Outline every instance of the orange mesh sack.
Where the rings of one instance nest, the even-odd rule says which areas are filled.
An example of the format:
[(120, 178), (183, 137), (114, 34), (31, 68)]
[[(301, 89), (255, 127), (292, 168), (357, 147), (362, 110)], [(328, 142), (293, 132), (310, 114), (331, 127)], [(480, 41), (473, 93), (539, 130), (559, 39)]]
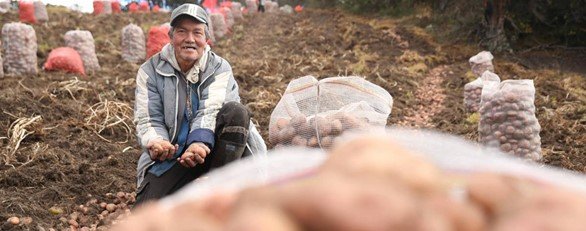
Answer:
[(306, 76), (291, 81), (281, 99), (276, 106), (271, 115), (269, 127), (269, 140), (271, 144), (277, 146), (288, 145), (329, 148), (337, 137), (346, 131), (358, 129), (384, 129), (392, 108), (393, 100), (391, 96), (386, 90), (359, 77), (354, 76), (348, 77), (332, 77), (318, 81), (312, 76)]
[(101, 67), (100, 66), (95, 51), (95, 46), (93, 37), (90, 31), (84, 30), (74, 30), (66, 32), (64, 36), (66, 46), (74, 48), (79, 54), (81, 56), (86, 73), (93, 73), (99, 71)]
[(231, 7), (230, 6), (234, 19), (243, 19), (243, 15), (241, 10), (242, 6), (242, 4), (238, 2), (232, 2)]
[(32, 1), (20, 1), (19, 4), (19, 20), (22, 22), (26, 23), (35, 24), (37, 21), (35, 17), (34, 4)]
[(228, 31), (228, 27), (227, 26), (223, 15), (219, 13), (211, 13), (210, 15), (211, 23), (213, 26), (213, 31), (214, 37), (216, 40), (224, 37)]
[(159, 52), (160, 52), (163, 47), (168, 43), (170, 42), (170, 38), (168, 34), (170, 27), (167, 25), (164, 25), (160, 26), (154, 26), (149, 30), (147, 42), (147, 59)]
[(103, 1), (93, 1), (93, 10), (94, 8), (93, 14), (95, 15), (99, 15), (104, 13), (104, 6)]
[(2, 46), (4, 53), (3, 65), (6, 71), (6, 74), (13, 75), (35, 75), (38, 73), (37, 66), (37, 40), (34, 28), (31, 26), (26, 24), (15, 22), (17, 23), (6, 23), (2, 28)]
[(145, 37), (143, 32), (141, 28), (134, 24), (130, 24), (122, 29), (122, 58), (126, 61), (130, 62), (137, 63), (145, 59), (146, 54)]
[(44, 69), (48, 71), (59, 71), (57, 70), (65, 71), (71, 73), (75, 73), (85, 75), (83, 64), (81, 57), (77, 51), (72, 48), (68, 47), (58, 47), (60, 48), (53, 49), (50, 53), (46, 62), (44, 65)]
[(480, 118), (478, 130), (480, 142), (485, 144), (490, 147), (500, 148), (501, 151), (523, 158), (533, 160), (537, 160), (541, 159), (541, 140), (539, 135), (541, 128), (535, 114), (535, 88), (532, 80), (506, 80), (500, 83), (496, 82), (489, 82), (483, 87), (479, 112)]
[(116, 1), (112, 1), (111, 4), (112, 13), (120, 13), (122, 12), (120, 2)]
[(157, 5), (155, 5), (152, 9), (152, 11), (156, 13), (160, 11), (160, 7)]
[(144, 12), (149, 12), (150, 8), (149, 10), (149, 4), (146, 2), (140, 2), (139, 5), (139, 11)]
[(478, 111), (480, 103), (482, 91), (484, 84), (490, 81), (495, 81), (493, 82), (500, 83), (500, 77), (488, 70), (483, 73), (481, 77), (469, 83), (464, 86), (464, 104), (467, 111), (473, 113)]
[(134, 13), (138, 12), (139, 8), (138, 4), (135, 2), (131, 2), (128, 7), (128, 11), (132, 13)]
[(34, 11), (35, 17), (38, 22), (47, 22), (48, 20), (48, 15), (45, 4), (43, 2), (39, 1), (34, 1), (33, 6), (34, 4)]

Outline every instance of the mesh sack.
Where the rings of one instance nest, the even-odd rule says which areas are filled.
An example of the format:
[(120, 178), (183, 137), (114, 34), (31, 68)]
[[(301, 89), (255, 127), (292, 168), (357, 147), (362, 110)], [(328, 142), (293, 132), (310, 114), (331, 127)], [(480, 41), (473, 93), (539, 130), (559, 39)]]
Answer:
[(234, 24), (234, 17), (230, 8), (226, 7), (222, 7), (220, 10), (221, 14), (225, 17), (224, 18), (227, 28), (232, 28), (232, 27)]
[(90, 31), (84, 30), (73, 30), (65, 33), (64, 38), (66, 46), (74, 48), (80, 55), (82, 59), (86, 73), (94, 73), (100, 70), (100, 66), (95, 51), (94, 39)]
[(484, 72), (488, 70), (492, 72), (494, 72), (494, 67), (492, 63), (493, 56), (490, 52), (486, 51), (482, 51), (469, 59), (470, 66), (473, 73), (476, 77), (480, 77)]
[(539, 133), (541, 128), (535, 114), (535, 89), (533, 84), (533, 80), (506, 80), (500, 83), (496, 82), (490, 82), (484, 85), (481, 98), (481, 105), (479, 111), (481, 116), (478, 129), (480, 142), (492, 147), (497, 147), (504, 152), (528, 159), (535, 160), (541, 159), (541, 141)]
[(292, 14), (293, 13), (293, 9), (292, 7), (288, 5), (283, 5), (285, 6), (280, 7), (280, 11), (288, 14)]
[(391, 96), (386, 90), (359, 77), (335, 77), (323, 79), (318, 82), (314, 76), (306, 76), (291, 81), (281, 99), (271, 114), (269, 129), (269, 142), (276, 146), (285, 146), (289, 145), (327, 148), (331, 146), (335, 138), (347, 130), (360, 129), (384, 128), (391, 112), (393, 100)]
[(141, 2), (140, 1), (138, 10), (141, 12), (149, 12), (150, 9), (149, 6), (148, 2)]
[(85, 75), (83, 64), (81, 57), (77, 51), (70, 47), (61, 47), (54, 49), (50, 52), (46, 62), (44, 65), (44, 69), (48, 71), (59, 71), (57, 70), (64, 71), (70, 73), (75, 73)]
[(223, 15), (219, 13), (211, 13), (210, 15), (211, 23), (213, 26), (213, 31), (214, 37), (215, 39), (219, 39), (223, 38), (226, 34), (228, 30), (225, 20)]
[(207, 42), (211, 45), (210, 46), (217, 41), (216, 40), (214, 33), (214, 26), (212, 22), (211, 23), (211, 18), (210, 14), (207, 14), (208, 27), (209, 34), (210, 38), (209, 37)]
[(112, 13), (120, 13), (122, 12), (120, 2), (116, 1), (112, 1), (111, 4)]
[(11, 10), (10, 0), (0, 0), (0, 14), (6, 13)]
[[(348, 152), (338, 149), (336, 153), (327, 153), (317, 149), (292, 148), (273, 150), (264, 158), (246, 158), (212, 171), (187, 185), (176, 193), (154, 203), (150, 210), (132, 214), (170, 218), (156, 219), (131, 219), (132, 224), (125, 228), (139, 227), (172, 227), (177, 220), (192, 221), (194, 225), (208, 224), (209, 220), (185, 216), (187, 210), (191, 214), (208, 214), (211, 208), (224, 208), (213, 211), (234, 215), (228, 219), (248, 214), (245, 205), (267, 208), (284, 208), (288, 225), (291, 220), (296, 227), (307, 227), (307, 221), (322, 226), (333, 221), (336, 228), (322, 230), (385, 230), (373, 228), (372, 222), (388, 221), (405, 222), (403, 227), (435, 227), (439, 224), (470, 230), (492, 230), (491, 227), (510, 227), (502, 230), (517, 230), (521, 227), (534, 227), (527, 230), (548, 230), (532, 224), (549, 222), (547, 227), (566, 227), (561, 230), (580, 230), (586, 225), (583, 220), (586, 190), (586, 175), (554, 167), (542, 166), (510, 157), (496, 150), (485, 149), (456, 136), (420, 130), (392, 129), (383, 134), (377, 134), (380, 148), (380, 139), (387, 139), (390, 149), (383, 150), (375, 148), (353, 149), (356, 153)], [(359, 135), (344, 140), (344, 144), (366, 139), (364, 135)], [(364, 209), (364, 198), (377, 205), (375, 209)], [(218, 224), (232, 224), (231, 228), (245, 228), (230, 220), (223, 220)], [(254, 219), (257, 227), (275, 227), (262, 223), (266, 219)], [(305, 217), (293, 217), (294, 211), (302, 211)], [(374, 181), (389, 187), (370, 187)], [(337, 182), (333, 178), (325, 177), (323, 173), (340, 177)], [(449, 211), (449, 216), (438, 216), (439, 211)], [(306, 215), (312, 211), (319, 211), (321, 216)], [(275, 218), (271, 213), (261, 213), (262, 217)], [(313, 198), (314, 204), (307, 204), (306, 198)], [(354, 221), (351, 226), (341, 217)], [(183, 227), (191, 225), (182, 222)], [(397, 194), (397, 189), (404, 193)]]
[(2, 28), (2, 44), (5, 56), (4, 57), (3, 64), (7, 74), (12, 75), (35, 75), (38, 73), (37, 66), (37, 40), (34, 28), (32, 26), (21, 23), (7, 23)]
[(170, 26), (166, 25), (163, 25), (159, 26), (155, 26), (151, 27), (148, 33), (147, 44), (146, 43), (147, 55), (147, 59), (161, 51), (161, 50), (166, 44), (170, 42), (169, 32), (170, 28)]
[(22, 22), (26, 23), (35, 24), (37, 21), (35, 15), (34, 3), (31, 1), (23, 1), (19, 2), (19, 20)]
[(34, 4), (34, 11), (35, 17), (38, 22), (47, 22), (48, 20), (48, 15), (45, 4), (43, 2), (39, 1), (34, 1), (33, 6)]
[(152, 8), (152, 12), (155, 12), (156, 13), (160, 11), (160, 7), (157, 5), (156, 5)]
[(267, 12), (270, 13), (274, 13), (278, 12), (279, 8), (278, 3), (276, 2), (270, 1), (266, 1), (265, 5), (266, 9)]
[(294, 9), (295, 12), (300, 13), (303, 11), (303, 6), (299, 5), (297, 5)]
[(482, 77), (478, 78), (472, 82), (468, 83), (464, 86), (464, 103), (465, 107), (468, 112), (477, 112), (479, 108), (481, 97), (482, 92), (483, 84), (489, 81), (493, 81), (499, 83), (500, 81), (499, 76), (487, 70), (482, 75)]
[(96, 1), (93, 1), (94, 11), (94, 15), (107, 14), (111, 14), (112, 12), (112, 3), (111, 1), (107, 1), (100, 0)]
[(146, 53), (145, 37), (143, 32), (141, 28), (134, 24), (129, 24), (122, 29), (122, 58), (126, 61), (130, 62), (137, 63), (145, 59)]
[(128, 11), (132, 13), (135, 13), (139, 11), (139, 7), (138, 3), (134, 2), (131, 2), (128, 6)]
[(238, 2), (232, 2), (231, 7), (230, 6), (234, 19), (243, 19), (243, 15), (241, 10), (242, 6), (242, 4)]
[(255, 0), (246, 0), (246, 5), (248, 13), (256, 13), (258, 9), (258, 6)]
[[(0, 78), (3, 78), (4, 77), (3, 64), (2, 56), (2, 52), (0, 52)], [(0, 40), (0, 48), (2, 47), (2, 43)]]

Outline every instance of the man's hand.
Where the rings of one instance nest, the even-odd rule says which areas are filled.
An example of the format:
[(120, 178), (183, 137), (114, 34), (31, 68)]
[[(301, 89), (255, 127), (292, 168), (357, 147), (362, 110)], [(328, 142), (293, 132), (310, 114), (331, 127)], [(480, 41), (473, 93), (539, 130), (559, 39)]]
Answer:
[(196, 143), (191, 144), (183, 154), (177, 159), (182, 166), (190, 168), (193, 167), (197, 164), (203, 164), (206, 156), (210, 153), (210, 149), (204, 144), (200, 142), (196, 142)]
[(147, 147), (149, 151), (150, 157), (153, 160), (157, 160), (164, 161), (164, 160), (172, 158), (178, 148), (178, 145), (172, 145), (169, 141), (160, 139), (155, 139), (157, 140), (152, 140), (148, 143), (146, 147)]

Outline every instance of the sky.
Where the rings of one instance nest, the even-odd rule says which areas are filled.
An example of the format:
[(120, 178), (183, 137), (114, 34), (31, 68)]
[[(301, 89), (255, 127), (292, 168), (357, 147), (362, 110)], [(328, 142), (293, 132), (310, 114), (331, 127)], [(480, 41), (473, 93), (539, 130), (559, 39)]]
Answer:
[[(70, 8), (74, 8), (77, 6), (83, 12), (89, 13), (93, 12), (93, 1), (91, 0), (41, 0), (46, 4), (59, 5), (66, 6)], [(122, 0), (121, 3), (127, 2), (129, 1), (126, 1)]]

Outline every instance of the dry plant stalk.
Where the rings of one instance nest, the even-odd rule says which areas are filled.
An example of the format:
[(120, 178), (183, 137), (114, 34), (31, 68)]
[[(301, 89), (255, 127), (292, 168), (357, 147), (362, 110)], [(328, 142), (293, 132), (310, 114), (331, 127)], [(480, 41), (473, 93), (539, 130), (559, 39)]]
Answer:
[(113, 142), (99, 134), (108, 128), (113, 130), (115, 127), (119, 127), (124, 131), (126, 138), (123, 142), (117, 142), (120, 143), (126, 143), (131, 138), (132, 130), (129, 125), (132, 121), (132, 117), (133, 110), (128, 104), (121, 102), (103, 100), (100, 97), (100, 102), (93, 105), (88, 109), (91, 113), (85, 120), (85, 125), (90, 128), (103, 140), (109, 142)]
[(20, 146), (20, 144), (26, 137), (34, 132), (26, 130), (27, 127), (36, 122), (42, 120), (42, 116), (36, 116), (28, 118), (25, 117), (19, 118), (12, 123), (8, 131), (9, 141), (8, 148), (7, 146), (8, 153), (4, 155), (4, 163), (7, 165), (11, 165), (10, 163), (14, 157), (16, 152)]
[(78, 100), (74, 97), (73, 92), (82, 91), (88, 90), (88, 88), (84, 87), (88, 83), (84, 81), (80, 81), (76, 76), (75, 79), (66, 81), (62, 81), (58, 83), (60, 92), (61, 91), (67, 91), (72, 98), (72, 99), (76, 101)]

